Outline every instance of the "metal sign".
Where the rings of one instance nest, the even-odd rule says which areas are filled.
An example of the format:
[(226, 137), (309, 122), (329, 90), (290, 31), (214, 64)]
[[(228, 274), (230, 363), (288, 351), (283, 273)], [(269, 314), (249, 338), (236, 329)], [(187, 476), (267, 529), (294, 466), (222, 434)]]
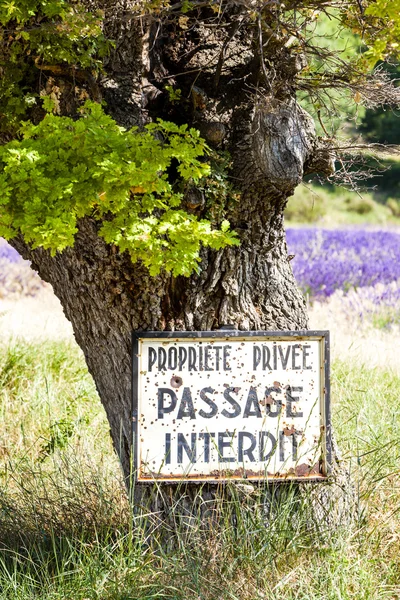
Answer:
[(133, 403), (132, 407), (134, 464), (137, 481), (215, 481), (235, 479), (324, 479), (329, 472), (330, 452), (329, 367), (329, 331), (293, 332), (264, 332), (214, 331), (210, 332), (144, 332), (133, 335)]

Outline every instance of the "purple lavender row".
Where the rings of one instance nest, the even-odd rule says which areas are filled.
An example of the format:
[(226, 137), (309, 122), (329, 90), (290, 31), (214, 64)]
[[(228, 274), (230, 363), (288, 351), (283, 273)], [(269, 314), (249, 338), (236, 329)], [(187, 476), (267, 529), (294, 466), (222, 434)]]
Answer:
[(360, 288), (356, 291), (351, 291), (342, 299), (342, 305), (349, 318), (353, 319), (357, 317), (362, 321), (368, 320), (376, 327), (383, 329), (391, 329), (393, 325), (400, 325), (400, 281), (396, 282), (394, 281), (388, 284), (378, 284), (373, 287), (368, 287)]
[(28, 261), (23, 260), (21, 256), (4, 240), (0, 237), (0, 299), (16, 300), (21, 297), (28, 296), (34, 296), (43, 288), (44, 284), (36, 272), (31, 269)]
[(296, 255), (292, 262), (294, 275), (301, 289), (315, 298), (330, 297), (338, 288), (346, 292), (351, 289), (373, 286), (379, 283), (387, 284), (400, 279), (400, 234), (392, 231), (372, 231), (357, 229), (332, 230), (312, 228), (287, 229), (287, 241), (289, 253)]
[(18, 252), (13, 248), (2, 238), (0, 238), (0, 260), (4, 259), (12, 263), (16, 263), (17, 262), (22, 261), (22, 259)]
[[(292, 263), (295, 276), (301, 289), (315, 298), (330, 297), (338, 288), (346, 292), (351, 289), (374, 286), (378, 283), (386, 284), (400, 279), (400, 233), (388, 231), (372, 231), (357, 229), (330, 230), (313, 228), (287, 229), (287, 240), (289, 253), (296, 255)], [(0, 238), (0, 296), (4, 297), (37, 293), (41, 287), (40, 280), (16, 251)], [(382, 297), (380, 303), (390, 300)], [(393, 292), (387, 292), (392, 298)]]

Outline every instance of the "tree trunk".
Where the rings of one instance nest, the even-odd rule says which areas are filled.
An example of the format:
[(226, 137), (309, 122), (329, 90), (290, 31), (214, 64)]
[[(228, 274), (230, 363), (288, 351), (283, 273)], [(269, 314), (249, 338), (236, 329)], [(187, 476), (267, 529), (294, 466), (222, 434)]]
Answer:
[[(129, 256), (106, 244), (98, 235), (99, 224), (89, 218), (81, 219), (74, 246), (53, 257), (42, 249), (33, 250), (19, 237), (11, 243), (52, 286), (73, 326), (76, 340), (82, 349), (108, 417), (112, 438), (127, 481), (130, 475), (131, 330), (213, 330), (230, 323), (240, 330), (298, 330), (307, 328), (307, 317), (304, 299), (297, 288), (287, 254), (283, 214), (287, 200), (308, 170), (330, 171), (332, 157), (319, 148), (311, 119), (297, 104), (292, 83), (295, 72), (302, 68), (298, 57), (268, 37), (263, 45), (265, 57), (261, 57), (255, 42), (257, 36), (241, 25), (241, 10), (234, 7), (224, 15), (221, 29), (212, 29), (208, 9), (196, 10), (182, 21), (177, 19), (146, 22), (138, 19), (115, 4), (106, 16), (108, 32), (116, 41), (115, 49), (106, 66), (107, 74), (99, 84), (110, 114), (124, 126), (140, 125), (156, 116), (194, 125), (217, 150), (228, 150), (232, 158), (230, 178), (240, 196), (240, 201), (231, 201), (226, 211), (232, 226), (239, 234), (241, 245), (218, 251), (202, 250), (200, 273), (187, 278), (163, 274), (152, 278), (141, 264), (131, 264)], [(177, 104), (169, 99), (165, 84), (179, 87), (183, 101)], [(267, 56), (271, 78), (270, 82), (264, 69)], [(200, 217), (205, 208), (200, 202), (196, 209)]]
[(97, 235), (97, 224), (88, 218), (81, 221), (74, 248), (67, 249), (53, 259), (47, 251), (40, 249), (31, 251), (21, 239), (13, 239), (13, 246), (26, 258), (32, 261), (32, 266), (44, 280), (50, 282), (63, 307), (66, 316), (72, 323), (76, 340), (84, 353), (89, 370), (94, 379), (108, 418), (114, 446), (120, 458), (125, 476), (130, 477), (131, 330), (213, 330), (230, 323), (243, 330), (294, 330), (308, 328), (304, 300), (297, 290), (287, 255), (282, 219), (272, 215), (269, 225), (253, 249), (250, 243), (216, 252), (203, 252), (202, 273), (190, 278), (174, 278), (166, 274), (151, 278), (144, 267), (132, 264), (128, 255), (121, 255)]

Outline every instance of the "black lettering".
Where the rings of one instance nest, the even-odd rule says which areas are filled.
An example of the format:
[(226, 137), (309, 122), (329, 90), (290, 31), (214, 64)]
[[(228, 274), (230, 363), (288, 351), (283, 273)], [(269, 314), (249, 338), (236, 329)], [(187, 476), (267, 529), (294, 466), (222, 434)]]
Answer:
[(236, 394), (239, 392), (240, 388), (226, 388), (224, 392), (224, 397), (232, 406), (234, 412), (228, 412), (225, 407), (221, 412), (221, 415), (223, 415), (229, 419), (233, 419), (239, 415), (241, 410), (240, 405), (230, 394), (230, 392), (234, 392)]
[(231, 405), (233, 409), (233, 412), (229, 412), (224, 408), (221, 412), (222, 415), (228, 418), (234, 418), (240, 415), (241, 409), (240, 405), (235, 399), (231, 397), (230, 392), (238, 393), (241, 388), (237, 388), (229, 387), (224, 390), (224, 397)]
[(179, 355), (178, 365), (179, 371), (182, 371), (183, 365), (185, 364), (187, 357), (187, 351), (185, 347), (181, 346), (179, 348), (178, 357)]
[(259, 403), (256, 390), (252, 385), (250, 388), (243, 415), (243, 418), (247, 418), (251, 416), (256, 416), (257, 418), (261, 418), (261, 412)]
[(231, 369), (229, 364), (228, 361), (230, 357), (229, 355), (231, 348), (231, 346), (224, 346), (223, 351), (223, 370), (226, 371), (230, 371)]
[(277, 347), (275, 343), (274, 342), (273, 349), (273, 360), (274, 370), (277, 370)]
[[(282, 408), (282, 400), (276, 399), (275, 398), (275, 402), (276, 410), (273, 410), (271, 404), (266, 404), (265, 408), (267, 416), (275, 418), (276, 417), (278, 417), (281, 412)], [(268, 398), (271, 394), (271, 392), (281, 393), (281, 388), (275, 387), (276, 386), (272, 387), (266, 388), (265, 393), (265, 397)]]
[(292, 407), (293, 403), (299, 401), (299, 397), (297, 396), (292, 396), (291, 391), (297, 392), (301, 392), (303, 391), (303, 387), (292, 387), (290, 392), (290, 390), (286, 390), (286, 416), (289, 417), (303, 417), (303, 412), (298, 411), (296, 412), (292, 410)]
[(171, 464), (171, 435), (170, 433), (166, 433), (165, 438), (165, 463), (166, 465)]
[(258, 345), (254, 345), (253, 348), (253, 370), (255, 371), (260, 362), (261, 358), (261, 350)]
[(268, 346), (264, 345), (263, 348), (263, 370), (269, 369), (267, 370), (272, 370), (272, 368), (270, 364), (271, 354), (270, 350)]
[(158, 371), (161, 371), (166, 370), (166, 366), (167, 354), (165, 349), (160, 347), (158, 350)]
[(196, 349), (193, 347), (189, 346), (188, 351), (189, 358), (188, 359), (188, 368), (189, 372), (192, 371), (197, 371), (196, 362), (197, 362), (196, 357)]
[(309, 345), (304, 345), (303, 348), (303, 369), (312, 369), (312, 365), (307, 365), (307, 358), (309, 358), (309, 351), (311, 350), (311, 346)]
[(203, 347), (201, 346), (199, 346), (199, 371), (203, 371), (204, 370), (203, 357)]
[[(177, 397), (174, 391), (167, 388), (159, 388), (157, 392), (158, 400), (158, 419), (163, 419), (164, 414), (171, 413), (175, 409), (177, 402)], [(164, 401), (164, 396), (169, 395), (171, 399), (169, 406), (165, 406)]]
[[(238, 434), (238, 461), (243, 463), (244, 456), (247, 455), (251, 463), (256, 461), (253, 452), (256, 446), (256, 437), (252, 434), (248, 432), (240, 431)], [(243, 448), (243, 441), (245, 437), (251, 441), (249, 448)]]
[(222, 347), (220, 346), (215, 346), (214, 348), (216, 355), (216, 371), (219, 371), (220, 369), (220, 352), (222, 349)]
[(216, 391), (210, 387), (205, 387), (200, 392), (200, 397), (211, 409), (211, 411), (207, 413), (203, 409), (199, 410), (199, 415), (204, 418), (211, 418), (215, 416), (218, 412), (218, 408), (216, 404), (212, 399), (207, 397), (206, 394), (207, 393), (213, 394)]
[(177, 367), (178, 356), (176, 347), (170, 347), (168, 351), (168, 369), (171, 370), (175, 370)]
[[(219, 432), (218, 435), (218, 446), (219, 458), (220, 462), (232, 462), (236, 459), (233, 457), (224, 457), (224, 448), (229, 447), (231, 447), (232, 441), (232, 439), (234, 435), (234, 433), (230, 432)], [(227, 437), (231, 438), (228, 442), (223, 440)]]
[(185, 387), (183, 390), (182, 398), (180, 404), (177, 416), (177, 419), (181, 419), (185, 417), (189, 417), (191, 419), (195, 419), (196, 417), (191, 394), (190, 389), (191, 388)]
[(178, 464), (183, 464), (183, 451), (184, 449), (191, 463), (196, 463), (196, 433), (191, 433), (191, 445), (190, 447), (183, 433), (178, 433), (177, 440), (177, 460)]
[(289, 361), (290, 353), (291, 346), (289, 344), (287, 347), (285, 357), (283, 351), (283, 350), (281, 346), (278, 347), (279, 351), (279, 353), (283, 369), (286, 369)]
[(210, 350), (212, 350), (212, 346), (206, 346), (205, 348), (204, 357), (204, 361), (205, 371), (211, 371), (213, 370), (212, 366), (209, 365), (208, 361), (211, 360), (210, 354)]
[(300, 364), (297, 365), (296, 360), (296, 359), (301, 357), (299, 355), (300, 349), (300, 345), (298, 344), (294, 344), (292, 347), (292, 369), (295, 370), (300, 370), (301, 368)]
[(204, 439), (204, 449), (203, 462), (205, 463), (209, 463), (210, 461), (210, 440), (215, 437), (215, 434), (206, 432), (207, 433), (200, 433), (199, 435), (199, 439)]
[[(262, 431), (259, 435), (259, 461), (263, 462), (267, 461), (275, 453), (276, 447), (276, 443), (277, 445), (276, 439), (270, 432), (266, 431)], [(271, 448), (267, 454), (265, 454), (266, 448), (269, 440), (271, 443)], [(267, 438), (267, 440), (264, 439)]]
[(153, 365), (156, 363), (157, 357), (157, 353), (155, 349), (151, 347), (149, 347), (148, 360), (148, 371), (151, 372), (152, 370)]

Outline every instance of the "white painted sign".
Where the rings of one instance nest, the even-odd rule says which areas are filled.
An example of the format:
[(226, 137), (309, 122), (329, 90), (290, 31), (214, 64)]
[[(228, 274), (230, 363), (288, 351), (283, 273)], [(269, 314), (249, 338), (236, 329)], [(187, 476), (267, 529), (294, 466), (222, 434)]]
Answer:
[(146, 333), (135, 338), (133, 351), (134, 383), (133, 419), (134, 423), (134, 454), (138, 481), (161, 480), (214, 480), (238, 478), (320, 478), (326, 476), (329, 462), (329, 437), (327, 431), (329, 423), (328, 386), (328, 332), (254, 332), (220, 332)]

